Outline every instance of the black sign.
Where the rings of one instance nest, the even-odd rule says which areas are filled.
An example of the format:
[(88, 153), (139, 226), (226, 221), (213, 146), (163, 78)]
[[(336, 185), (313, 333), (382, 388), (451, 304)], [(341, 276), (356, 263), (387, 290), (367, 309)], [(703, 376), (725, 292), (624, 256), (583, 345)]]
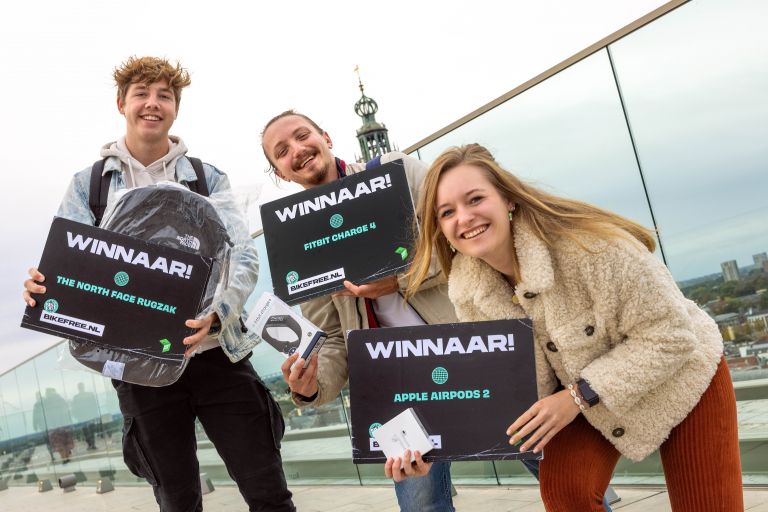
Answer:
[(195, 331), (184, 326), (185, 320), (194, 318), (198, 312), (210, 273), (212, 260), (193, 253), (149, 243), (139, 239), (62, 218), (54, 218), (39, 266), (39, 271), (45, 275), (46, 294), (34, 295), (37, 304), (34, 308), (26, 307), (21, 326), (30, 329), (71, 339), (86, 340), (113, 347), (140, 351), (147, 355), (158, 354), (165, 358), (184, 355), (185, 347), (181, 340)]
[(354, 463), (379, 463), (387, 460), (371, 435), (374, 430), (409, 407), (413, 406), (436, 447), (423, 458), (428, 461), (467, 460), (539, 459), (541, 455), (529, 451), (520, 453), (517, 447), (510, 445), (506, 430), (512, 422), (538, 399), (534, 362), (532, 327), (530, 320), (502, 320), (496, 321), (393, 328), (368, 329), (351, 331), (348, 336), (353, 458)]
[(261, 206), (261, 215), (274, 292), (282, 300), (291, 305), (344, 288), (343, 281), (348, 280), (358, 285), (400, 272), (408, 265), (407, 259), (412, 247), (411, 225), (414, 214), (412, 202), (402, 160), (397, 160), (371, 170), (351, 175), (331, 183), (288, 196)]

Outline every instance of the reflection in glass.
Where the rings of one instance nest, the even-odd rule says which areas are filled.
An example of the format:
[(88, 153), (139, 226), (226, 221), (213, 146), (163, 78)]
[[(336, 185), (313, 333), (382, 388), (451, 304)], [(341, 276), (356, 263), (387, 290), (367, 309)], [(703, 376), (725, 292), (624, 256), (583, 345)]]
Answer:
[(699, 0), (677, 9), (660, 20), (611, 46), (612, 52), (665, 249), (669, 267), (686, 295), (704, 307), (717, 321), (726, 342), (726, 355), (735, 380), (768, 378), (768, 267), (764, 264), (768, 244), (768, 175), (765, 163), (768, 159), (768, 38), (763, 24), (768, 15), (768, 3), (753, 0), (723, 1)]
[(419, 149), (420, 158), (430, 162), (448, 146), (477, 142), (487, 147), (503, 167), (523, 178), (554, 193), (589, 202), (616, 212), (649, 227), (653, 226), (607, 55), (604, 50), (585, 59), (433, 142)]
[[(290, 483), (301, 482), (306, 483), (316, 480), (327, 481), (331, 480), (335, 483), (359, 483), (357, 472), (351, 461), (351, 442), (341, 397), (317, 407), (297, 407), (293, 402), (289, 388), (283, 379), (281, 367), (286, 357), (267, 343), (261, 343), (254, 348), (250, 361), (279, 404), (285, 421), (286, 431), (281, 450), (286, 477)], [(263, 292), (272, 290), (271, 275), (263, 236), (257, 236), (255, 241), (259, 256), (259, 277), (256, 288), (246, 302), (245, 311), (247, 315)]]

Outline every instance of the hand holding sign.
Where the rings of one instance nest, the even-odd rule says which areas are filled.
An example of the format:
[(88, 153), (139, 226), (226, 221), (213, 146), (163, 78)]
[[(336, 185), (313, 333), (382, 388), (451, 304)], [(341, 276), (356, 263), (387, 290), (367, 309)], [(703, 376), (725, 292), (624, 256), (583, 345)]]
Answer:
[(46, 290), (45, 286), (40, 285), (45, 279), (44, 275), (38, 271), (37, 267), (31, 267), (28, 271), (30, 278), (24, 281), (24, 287), (23, 298), (25, 302), (29, 307), (33, 307), (36, 305), (36, 301), (31, 296), (32, 293), (39, 294), (44, 294)]
[(362, 297), (370, 299), (376, 299), (382, 296), (397, 292), (399, 289), (398, 281), (396, 276), (390, 276), (382, 279), (358, 286), (347, 280), (344, 281), (345, 290), (335, 293), (336, 296), (351, 296)]
[(188, 347), (185, 351), (184, 356), (187, 358), (191, 357), (197, 350), (199, 346), (205, 339), (214, 321), (218, 319), (218, 315), (214, 312), (202, 319), (190, 319), (186, 320), (185, 325), (191, 328), (197, 329), (196, 333), (183, 339), (183, 344)]

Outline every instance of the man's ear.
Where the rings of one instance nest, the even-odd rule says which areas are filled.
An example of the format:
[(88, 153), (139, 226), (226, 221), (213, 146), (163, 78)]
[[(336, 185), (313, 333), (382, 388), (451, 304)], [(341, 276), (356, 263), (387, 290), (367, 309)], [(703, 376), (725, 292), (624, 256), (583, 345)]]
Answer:
[(329, 148), (331, 149), (333, 148), (333, 144), (330, 135), (326, 132), (324, 131), (322, 137), (323, 135), (323, 138), (326, 142), (327, 143)]
[(120, 113), (120, 114), (124, 115), (125, 114), (124, 109), (124, 105), (122, 99), (118, 96), (116, 101), (118, 110)]

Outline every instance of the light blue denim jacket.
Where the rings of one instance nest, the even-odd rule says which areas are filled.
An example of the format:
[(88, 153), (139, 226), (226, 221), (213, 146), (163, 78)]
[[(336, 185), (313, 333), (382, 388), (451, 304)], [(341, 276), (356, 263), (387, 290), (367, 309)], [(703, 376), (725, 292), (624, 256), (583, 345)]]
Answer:
[[(225, 200), (217, 205), (217, 211), (228, 232), (233, 243), (232, 254), (237, 256), (237, 261), (231, 261), (228, 282), (217, 290), (212, 306), (222, 323), (222, 330), (218, 340), (222, 348), (232, 362), (238, 361), (246, 356), (261, 339), (254, 333), (242, 333), (240, 317), (247, 298), (253, 292), (258, 276), (258, 255), (254, 244), (248, 233), (243, 214), (239, 212), (234, 202)], [(65, 194), (56, 216), (87, 224), (94, 225), (95, 219), (89, 205), (89, 197), (91, 166), (75, 174)], [(215, 200), (217, 194), (231, 194), (231, 188), (226, 174), (209, 164), (203, 164), (206, 179), (211, 199)], [(104, 172), (118, 171), (111, 173), (110, 195), (126, 188), (120, 160), (116, 157), (108, 157), (104, 166)], [(187, 157), (182, 157), (177, 160), (175, 168), (175, 177), (177, 182), (184, 184), (198, 180), (194, 170)], [(225, 207), (218, 207), (223, 202)]]

